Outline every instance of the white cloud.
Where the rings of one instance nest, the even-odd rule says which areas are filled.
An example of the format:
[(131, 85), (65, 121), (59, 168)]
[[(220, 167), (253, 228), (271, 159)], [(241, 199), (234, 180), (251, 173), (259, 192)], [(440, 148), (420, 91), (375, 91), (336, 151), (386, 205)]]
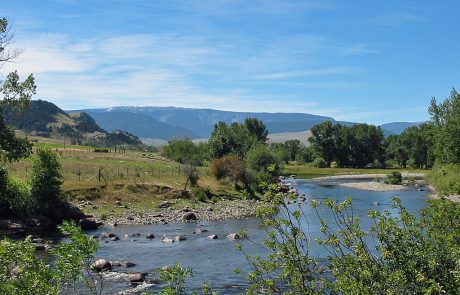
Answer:
[(302, 70), (288, 71), (269, 74), (259, 75), (252, 78), (258, 80), (274, 80), (291, 78), (311, 76), (337, 75), (344, 74), (350, 74), (359, 72), (360, 70), (355, 68), (339, 67), (332, 68), (328, 68), (312, 69)]
[[(230, 40), (223, 39), (218, 42), (201, 37), (166, 34), (135, 34), (112, 37), (97, 37), (89, 39), (77, 39), (61, 34), (44, 34), (17, 40), (16, 45), (25, 49), (19, 63), (7, 65), (1, 69), (4, 73), (16, 69), (22, 75), (34, 74), (38, 85), (37, 98), (49, 100), (66, 109), (74, 109), (123, 105), (142, 106), (148, 105), (211, 108), (242, 111), (299, 111), (303, 108), (307, 111), (327, 115), (314, 101), (314, 97), (306, 97), (301, 99), (295, 95), (284, 95), (280, 97), (263, 90), (258, 84), (272, 81), (292, 83), (293, 87), (305, 87), (326, 89), (350, 87), (361, 87), (360, 83), (342, 82), (328, 82), (302, 83), (288, 82), (290, 78), (299, 78), (360, 73), (362, 69), (351, 67), (315, 67), (315, 54), (325, 48), (332, 46), (326, 38), (305, 34), (281, 37), (276, 40), (262, 40), (258, 49), (235, 44)], [(296, 101), (294, 105), (286, 101)]]
[(425, 21), (425, 18), (424, 18), (420, 16), (409, 12), (403, 11), (387, 11), (378, 16), (374, 19), (374, 23), (381, 25), (388, 26), (396, 26), (412, 22), (418, 22)]

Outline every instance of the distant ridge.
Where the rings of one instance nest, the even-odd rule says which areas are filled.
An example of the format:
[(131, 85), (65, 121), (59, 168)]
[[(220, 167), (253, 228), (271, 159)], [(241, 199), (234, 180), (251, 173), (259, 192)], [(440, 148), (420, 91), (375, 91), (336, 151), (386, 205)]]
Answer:
[(410, 127), (417, 126), (418, 126), (424, 123), (425, 122), (393, 122), (389, 123), (383, 124), (381, 126), (382, 129), (387, 130), (392, 133), (395, 134), (400, 134), (406, 129)]
[[(304, 113), (267, 113), (245, 112), (237, 112), (208, 109), (200, 109), (169, 107), (112, 107), (114, 108), (96, 109), (87, 109), (83, 110), (96, 118), (98, 114), (103, 113), (117, 112), (141, 114), (148, 116), (156, 120), (167, 124), (185, 129), (200, 138), (208, 138), (213, 130), (214, 124), (219, 121), (223, 121), (229, 124), (235, 122), (242, 123), (246, 118), (253, 117), (262, 120), (267, 126), (268, 130), (272, 133), (305, 131), (314, 125), (326, 121), (336, 122), (332, 117), (321, 116)], [(127, 121), (120, 117), (126, 124), (131, 124)], [(101, 127), (108, 128), (102, 122)]]
[[(346, 126), (352, 126), (359, 123), (354, 122), (338, 121), (331, 117), (302, 113), (235, 112), (210, 109), (201, 109), (177, 107), (160, 107), (150, 106), (144, 107), (120, 106), (111, 108), (89, 109), (82, 110), (95, 119), (98, 124), (105, 129), (110, 130), (122, 128), (144, 139), (145, 142), (165, 141), (179, 137), (187, 137), (191, 139), (208, 139), (216, 122), (223, 121), (229, 124), (235, 122), (242, 123), (246, 118), (253, 117), (258, 118), (264, 122), (271, 135), (272, 140), (277, 142), (286, 138), (294, 139), (298, 137), (303, 143), (308, 132), (315, 125), (327, 121), (334, 123), (339, 123)], [(380, 126), (385, 136), (400, 134), (408, 127), (419, 125), (421, 122), (392, 122)]]

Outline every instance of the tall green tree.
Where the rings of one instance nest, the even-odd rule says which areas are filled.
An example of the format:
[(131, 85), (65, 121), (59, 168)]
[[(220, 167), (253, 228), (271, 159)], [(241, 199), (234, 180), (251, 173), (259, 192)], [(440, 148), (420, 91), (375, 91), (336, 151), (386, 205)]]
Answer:
[(64, 200), (64, 195), (61, 186), (63, 182), (62, 167), (55, 153), (48, 149), (39, 149), (37, 152), (33, 162), (31, 174), (31, 193), (35, 200), (41, 212), (47, 213), (54, 208), (62, 204)]
[(247, 119), (245, 124), (233, 123), (229, 125), (221, 121), (216, 124), (209, 140), (209, 149), (211, 158), (216, 159), (228, 154), (234, 154), (244, 158), (246, 154), (251, 148), (253, 146), (260, 143), (264, 143), (266, 139), (266, 129), (262, 122), (256, 119)]
[(253, 137), (259, 142), (264, 143), (267, 141), (268, 131), (264, 123), (260, 120), (256, 118), (246, 118), (244, 124), (246, 128)]
[[(6, 107), (12, 107), (19, 111), (26, 107), (32, 96), (36, 92), (36, 88), (33, 75), (29, 75), (25, 80), (21, 82), (18, 73), (15, 71), (7, 75), (4, 81), (0, 81), (0, 90), (4, 98), (0, 100), (0, 160), (7, 160), (12, 161), (29, 155), (31, 151), (31, 146), (26, 140), (17, 138), (14, 133), (15, 132), (4, 123), (3, 113)], [(6, 18), (0, 19), (0, 68), (7, 62), (12, 62), (22, 51), (16, 48), (11, 48), (15, 36), (11, 33), (11, 29)]]
[(319, 155), (320, 155), (324, 158), (328, 165), (333, 161), (336, 153), (336, 146), (334, 140), (334, 126), (329, 120), (324, 122), (316, 125), (311, 128), (312, 135), (309, 139), (310, 142)]
[(382, 161), (383, 152), (382, 145), (384, 137), (382, 132), (380, 128), (372, 125), (362, 124), (357, 124), (349, 128), (349, 134), (347, 144), (350, 148), (351, 166), (358, 168), (362, 168), (371, 163), (375, 160)]
[(324, 158), (328, 165), (333, 161), (337, 161), (340, 166), (345, 167), (351, 167), (362, 168), (376, 160), (383, 163), (383, 150), (382, 146), (384, 137), (380, 128), (372, 125), (362, 124), (357, 124), (351, 127), (347, 127), (340, 124), (334, 124), (328, 121), (316, 125), (311, 129), (312, 135), (309, 140), (313, 148), (320, 157)]
[(451, 163), (460, 163), (460, 94), (454, 89), (453, 89), (450, 96), (442, 102), (438, 104), (435, 98), (433, 98), (430, 105), (429, 110), (431, 117), (431, 123), (435, 125), (436, 130), (435, 135), (435, 149), (434, 153), (436, 158), (439, 162), (444, 164)]

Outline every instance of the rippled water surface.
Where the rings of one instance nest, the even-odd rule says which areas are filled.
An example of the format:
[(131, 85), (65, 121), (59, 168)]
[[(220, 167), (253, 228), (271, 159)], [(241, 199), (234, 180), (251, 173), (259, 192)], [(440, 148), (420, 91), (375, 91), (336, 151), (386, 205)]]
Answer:
[[(188, 287), (199, 288), (203, 282), (208, 282), (212, 288), (218, 290), (223, 294), (238, 294), (243, 291), (246, 282), (244, 274), (235, 274), (232, 269), (241, 268), (244, 272), (248, 270), (248, 264), (243, 258), (242, 253), (235, 249), (234, 242), (226, 238), (227, 234), (238, 231), (242, 229), (246, 230), (251, 240), (241, 240), (246, 251), (251, 254), (265, 254), (264, 249), (256, 244), (266, 236), (263, 230), (259, 225), (260, 221), (254, 217), (240, 220), (213, 221), (205, 221), (197, 223), (122, 227), (111, 229), (101, 228), (97, 233), (111, 231), (119, 235), (121, 239), (115, 242), (102, 243), (96, 256), (112, 260), (127, 260), (137, 263), (135, 267), (127, 269), (117, 269), (121, 271), (133, 272), (137, 271), (148, 272), (150, 281), (156, 283), (148, 289), (154, 294), (161, 290), (162, 283), (157, 281), (157, 269), (167, 265), (178, 263), (186, 267), (192, 268), (194, 276), (187, 281)], [(362, 225), (367, 228), (371, 222), (367, 219), (367, 213), (370, 209), (379, 210), (391, 210), (391, 198), (395, 195), (401, 198), (403, 206), (407, 207), (411, 212), (416, 212), (426, 205), (427, 192), (420, 192), (416, 188), (410, 187), (399, 191), (385, 192), (376, 192), (366, 191), (340, 186), (335, 183), (321, 183), (308, 180), (288, 180), (290, 184), (306, 197), (307, 201), (301, 206), (306, 216), (305, 222), (308, 226), (311, 237), (318, 236), (320, 226), (315, 212), (308, 204), (311, 199), (322, 201), (329, 198), (339, 201), (343, 200), (348, 196), (352, 197), (355, 213), (362, 218)], [(106, 294), (113, 294), (129, 288), (129, 284), (122, 279), (116, 282), (108, 281), (105, 288)], [(185, 235), (188, 240), (169, 244), (162, 243), (159, 238), (164, 235), (173, 236), (180, 235)], [(333, 223), (332, 217), (326, 208), (320, 206), (319, 210), (322, 217)], [(325, 251), (316, 245), (312, 245), (312, 252), (319, 257), (325, 257)], [(200, 234), (191, 234), (198, 228), (205, 228), (208, 232)], [(157, 237), (152, 240), (145, 239), (146, 233), (154, 233)], [(210, 240), (207, 236), (211, 234), (217, 234), (220, 239)], [(135, 233), (140, 233), (141, 237), (124, 237)]]

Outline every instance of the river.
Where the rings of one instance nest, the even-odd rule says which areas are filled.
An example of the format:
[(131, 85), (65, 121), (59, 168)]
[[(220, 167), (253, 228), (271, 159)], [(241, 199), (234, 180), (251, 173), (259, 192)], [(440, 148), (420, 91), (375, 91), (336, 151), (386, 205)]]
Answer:
[[(187, 288), (198, 289), (203, 282), (208, 282), (211, 287), (223, 294), (239, 294), (245, 289), (246, 281), (244, 273), (248, 271), (248, 264), (244, 259), (242, 253), (235, 249), (234, 241), (227, 239), (225, 235), (245, 229), (251, 241), (259, 242), (264, 239), (265, 233), (259, 225), (261, 221), (256, 218), (248, 218), (240, 220), (212, 221), (205, 221), (197, 223), (181, 223), (161, 225), (138, 226), (113, 228), (109, 230), (122, 238), (115, 242), (102, 242), (96, 256), (110, 260), (128, 260), (135, 263), (134, 267), (126, 269), (115, 269), (115, 271), (134, 272), (140, 271), (149, 273), (148, 279), (153, 283), (147, 290), (155, 294), (164, 286), (158, 279), (157, 272), (159, 268), (178, 263), (193, 270), (193, 276), (187, 280)], [(289, 184), (298, 190), (299, 194), (305, 194), (307, 200), (302, 207), (308, 223), (310, 237), (318, 236), (320, 226), (316, 213), (309, 205), (309, 200), (314, 199), (320, 201), (330, 198), (340, 202), (349, 196), (353, 198), (354, 213), (361, 217), (363, 228), (369, 227), (370, 221), (367, 217), (367, 212), (372, 209), (377, 210), (394, 210), (391, 206), (391, 198), (395, 195), (402, 199), (402, 204), (412, 212), (417, 212), (426, 205), (428, 193), (419, 191), (414, 187), (405, 188), (399, 191), (385, 192), (367, 191), (341, 186), (336, 183), (318, 182), (307, 180), (294, 180), (290, 179)], [(104, 294), (115, 294), (130, 288), (129, 284), (123, 279), (107, 280), (104, 289)], [(243, 248), (250, 254), (264, 254), (266, 250), (254, 243), (242, 238)], [(180, 235), (185, 235), (188, 240), (172, 243), (162, 243), (159, 238), (164, 235), (173, 236)], [(323, 218), (333, 223), (332, 217), (326, 207), (321, 205), (318, 210)], [(319, 258), (324, 258), (326, 254), (323, 248), (313, 244), (311, 251)], [(197, 234), (191, 234), (198, 228), (206, 229), (207, 233)], [(144, 237), (149, 233), (154, 233), (157, 237), (151, 241)], [(220, 239), (212, 240), (207, 237), (211, 234), (217, 234)], [(242, 274), (236, 274), (232, 271), (236, 268), (242, 268)], [(110, 229), (102, 228), (93, 234), (99, 234)], [(140, 233), (140, 237), (128, 237), (136, 233)]]

